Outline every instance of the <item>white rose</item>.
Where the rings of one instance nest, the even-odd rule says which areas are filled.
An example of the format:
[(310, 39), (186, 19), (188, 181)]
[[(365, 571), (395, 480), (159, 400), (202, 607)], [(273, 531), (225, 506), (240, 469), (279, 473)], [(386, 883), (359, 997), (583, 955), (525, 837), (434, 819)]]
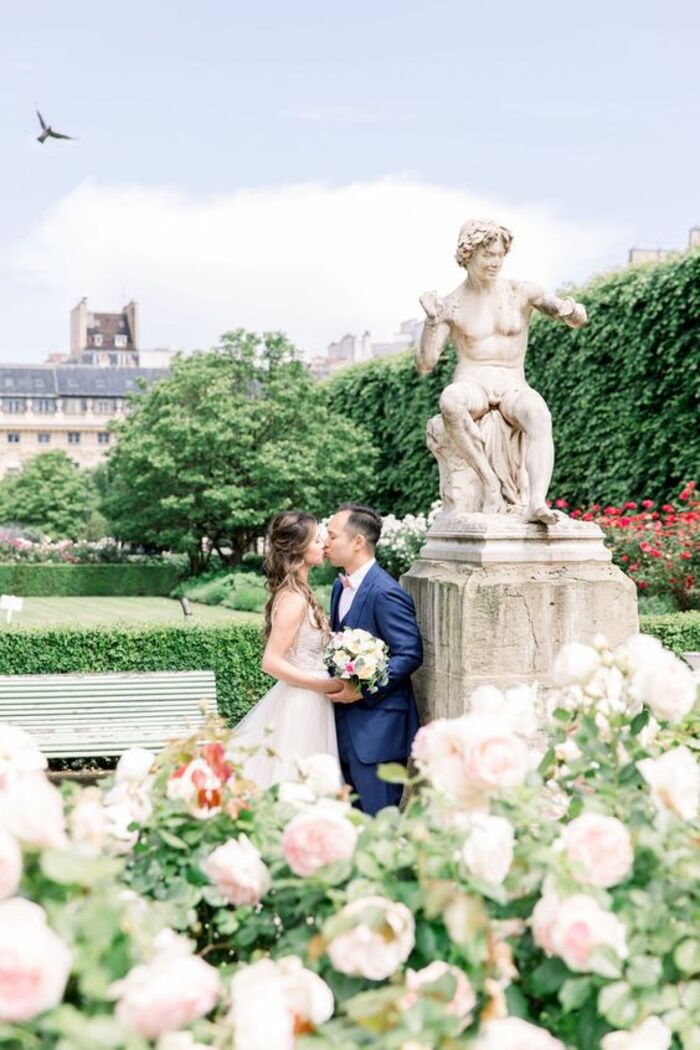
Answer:
[(672, 1032), (662, 1020), (655, 1016), (651, 1016), (632, 1030), (611, 1032), (604, 1036), (601, 1041), (601, 1050), (669, 1050), (672, 1040)]
[(146, 781), (139, 781), (132, 779), (122, 781), (118, 783), (106, 793), (104, 800), (106, 805), (113, 805), (126, 806), (131, 812), (134, 822), (141, 824), (145, 823), (152, 814), (153, 806), (150, 794), (150, 784)]
[(490, 793), (511, 789), (523, 783), (530, 768), (528, 748), (524, 741), (510, 730), (508, 726), (503, 727), (497, 719), (486, 718), (476, 715), (468, 715), (462, 719), (467, 736), (468, 743), (465, 758), (465, 770), (468, 780), (477, 788)]
[(549, 956), (554, 955), (554, 945), (552, 937), (552, 933), (557, 917), (561, 901), (552, 891), (545, 888), (543, 895), (537, 903), (534, 908), (529, 921), (535, 943)]
[(311, 790), (316, 797), (337, 795), (343, 784), (343, 780), (338, 760), (331, 754), (317, 753), (304, 758), (297, 758), (297, 765), (301, 779)]
[(195, 1041), (190, 1031), (176, 1032), (168, 1033), (160, 1037), (156, 1045), (156, 1050), (211, 1050), (210, 1044), (203, 1044)]
[(19, 887), (22, 871), (22, 854), (16, 839), (5, 830), (0, 827), (0, 900), (13, 896)]
[(536, 689), (528, 685), (513, 687), (503, 692), (495, 687), (485, 685), (477, 688), (470, 697), (468, 707), (469, 713), (496, 718), (509, 728), (513, 732), (525, 737), (531, 737), (536, 733), (538, 726), (536, 711)]
[(589, 812), (576, 818), (563, 829), (562, 842), (576, 880), (598, 887), (607, 888), (616, 885), (624, 880), (631, 870), (634, 858), (631, 837), (623, 823), (615, 818)]
[(467, 838), (462, 848), (461, 858), (470, 872), (478, 878), (491, 883), (501, 884), (509, 872), (512, 862), (515, 837), (514, 828), (507, 819), (483, 813), (472, 813), (469, 819), (469, 828)]
[(36, 904), (21, 898), (14, 898), (0, 903), (0, 1022), (21, 1022), (29, 1020), (55, 1006), (61, 1001), (70, 971), (72, 959), (69, 947), (49, 928), (44, 910)]
[(108, 833), (108, 821), (100, 790), (95, 787), (89, 787), (84, 790), (70, 814), (68, 823), (72, 842), (80, 853), (92, 856), (96, 856), (101, 853)]
[(446, 1005), (446, 1012), (452, 1016), (463, 1019), (466, 1025), (471, 1021), (471, 1014), (477, 1003), (476, 995), (466, 974), (458, 967), (449, 965), (443, 961), (436, 960), (419, 971), (408, 969), (406, 975), (406, 982), (407, 994), (403, 1000), (406, 1007), (412, 1006), (421, 992), (447, 975), (451, 976), (455, 982), (454, 991), (451, 998)]
[(156, 1039), (168, 1032), (173, 1032), (210, 1012), (216, 1004), (219, 993), (219, 976), (216, 969), (197, 956), (161, 951), (149, 963), (137, 965), (122, 979), (111, 986), (110, 993), (118, 1000), (115, 1012), (118, 1021), (135, 1030), (147, 1039)]
[(621, 961), (628, 957), (625, 925), (612, 913), (602, 908), (594, 898), (584, 894), (576, 894), (559, 903), (554, 920), (548, 932), (553, 953), (562, 958), (571, 971), (599, 973), (603, 976), (614, 976), (605, 959), (593, 958), (596, 949), (603, 946), (611, 948)]
[(238, 839), (232, 839), (215, 849), (201, 865), (203, 871), (229, 903), (239, 907), (257, 904), (270, 888), (271, 881), (268, 869), (262, 860), (258, 851), (245, 835), (240, 835)]
[(332, 964), (337, 971), (378, 981), (383, 980), (395, 973), (406, 960), (413, 949), (415, 941), (415, 925), (412, 912), (404, 905), (381, 896), (370, 896), (350, 902), (337, 915), (342, 920), (353, 919), (356, 923), (351, 929), (331, 937), (327, 945), (327, 953)]
[(670, 653), (664, 652), (663, 659), (642, 674), (641, 687), (642, 696), (657, 719), (672, 722), (681, 721), (692, 709), (697, 699), (697, 683), (692, 670), (681, 660)]
[(659, 810), (667, 810), (684, 820), (692, 820), (697, 817), (700, 801), (700, 769), (690, 750), (684, 746), (680, 746), (656, 759), (644, 759), (637, 763), (638, 769), (651, 788), (651, 799)]
[(554, 684), (560, 687), (565, 687), (575, 685), (585, 685), (593, 676), (601, 665), (600, 653), (591, 647), (577, 642), (571, 642), (563, 647), (558, 653), (554, 661), (552, 671), (552, 677)]
[(304, 967), (301, 959), (295, 956), (288, 956), (277, 959), (277, 966), (281, 977), (286, 1000), (296, 1020), (319, 1026), (331, 1018), (334, 1011), (334, 999), (331, 989), (324, 980), (312, 971)]
[(18, 727), (2, 723), (0, 727), (0, 790), (5, 787), (18, 776), (25, 773), (42, 771), (47, 768), (47, 760), (31, 735)]
[(493, 1020), (486, 1023), (479, 1033), (473, 1050), (565, 1050), (564, 1044), (554, 1037), (547, 1031), (519, 1018), (508, 1017), (498, 1020)]
[(276, 960), (264, 959), (244, 967), (235, 974), (231, 986), (231, 1008), (227, 1020), (234, 1028), (234, 1044), (237, 1050), (270, 1050), (276, 1048), (293, 1050), (295, 1029), (308, 1025), (319, 1026), (332, 1017), (334, 1008), (333, 995), (328, 985), (316, 974), (305, 968), (297, 956), (288, 956)]
[(0, 825), (22, 842), (37, 847), (63, 847), (67, 844), (62, 795), (40, 772), (29, 772), (15, 779), (11, 780), (4, 791), (0, 791)]
[(155, 753), (140, 747), (134, 747), (125, 752), (118, 761), (115, 773), (115, 778), (117, 783), (128, 781), (143, 782), (150, 773), (155, 760)]
[(112, 804), (104, 807), (103, 811), (106, 824), (106, 843), (109, 847), (110, 852), (119, 855), (127, 854), (131, 852), (138, 841), (139, 833), (137, 829), (132, 830), (131, 826), (134, 822), (134, 817), (130, 808), (122, 804)]
[(278, 788), (278, 800), (300, 810), (316, 803), (317, 797), (312, 789), (305, 783), (297, 781), (284, 781), (279, 783)]

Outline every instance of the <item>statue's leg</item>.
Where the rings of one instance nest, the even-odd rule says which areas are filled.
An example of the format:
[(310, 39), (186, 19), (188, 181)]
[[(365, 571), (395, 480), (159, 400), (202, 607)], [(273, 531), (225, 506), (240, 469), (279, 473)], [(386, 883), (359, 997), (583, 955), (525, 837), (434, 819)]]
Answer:
[(475, 471), (483, 486), (484, 492), (483, 512), (488, 513), (504, 511), (505, 507), (498, 479), (487, 458), (475, 421), (489, 410), (489, 401), (486, 392), (476, 384), (464, 383), (454, 383), (444, 389), (440, 399), (440, 407), (446, 431), (456, 450)]
[(555, 524), (559, 517), (558, 513), (547, 506), (546, 499), (554, 464), (554, 451), (551, 416), (544, 399), (534, 390), (528, 388), (507, 396), (501, 401), (501, 411), (507, 421), (525, 433), (524, 462), (529, 484), (529, 495), (528, 520), (540, 522), (547, 525)]

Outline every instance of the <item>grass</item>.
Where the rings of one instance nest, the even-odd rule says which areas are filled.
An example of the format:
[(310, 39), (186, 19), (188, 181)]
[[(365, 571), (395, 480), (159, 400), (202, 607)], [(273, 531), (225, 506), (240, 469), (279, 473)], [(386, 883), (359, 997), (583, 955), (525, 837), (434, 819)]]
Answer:
[[(208, 606), (191, 602), (192, 616), (185, 618), (178, 600), (162, 597), (26, 597), (21, 612), (13, 614), (12, 626), (43, 627), (63, 625), (84, 625), (152, 623), (167, 624), (199, 623), (204, 624), (243, 622), (260, 622), (260, 616), (255, 613), (234, 611), (222, 606)], [(4, 625), (4, 615), (0, 620), (0, 630)]]

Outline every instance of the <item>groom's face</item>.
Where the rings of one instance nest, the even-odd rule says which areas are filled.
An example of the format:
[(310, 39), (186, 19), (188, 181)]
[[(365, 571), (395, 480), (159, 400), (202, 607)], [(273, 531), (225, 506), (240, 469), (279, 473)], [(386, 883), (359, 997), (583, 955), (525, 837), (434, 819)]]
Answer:
[(347, 529), (348, 520), (350, 516), (350, 512), (346, 510), (337, 512), (328, 522), (325, 549), (325, 556), (333, 566), (344, 567), (352, 563), (356, 555), (354, 537), (351, 537)]

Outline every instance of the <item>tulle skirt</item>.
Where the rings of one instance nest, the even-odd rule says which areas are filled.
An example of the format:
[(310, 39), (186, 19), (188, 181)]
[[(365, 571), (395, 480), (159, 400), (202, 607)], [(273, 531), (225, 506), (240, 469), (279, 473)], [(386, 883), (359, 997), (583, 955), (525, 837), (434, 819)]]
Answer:
[(318, 753), (330, 754), (338, 760), (338, 752), (333, 704), (325, 694), (289, 685), (279, 680), (236, 727), (233, 749), (246, 777), (263, 789), (285, 780), (296, 780), (299, 776), (297, 761)]

